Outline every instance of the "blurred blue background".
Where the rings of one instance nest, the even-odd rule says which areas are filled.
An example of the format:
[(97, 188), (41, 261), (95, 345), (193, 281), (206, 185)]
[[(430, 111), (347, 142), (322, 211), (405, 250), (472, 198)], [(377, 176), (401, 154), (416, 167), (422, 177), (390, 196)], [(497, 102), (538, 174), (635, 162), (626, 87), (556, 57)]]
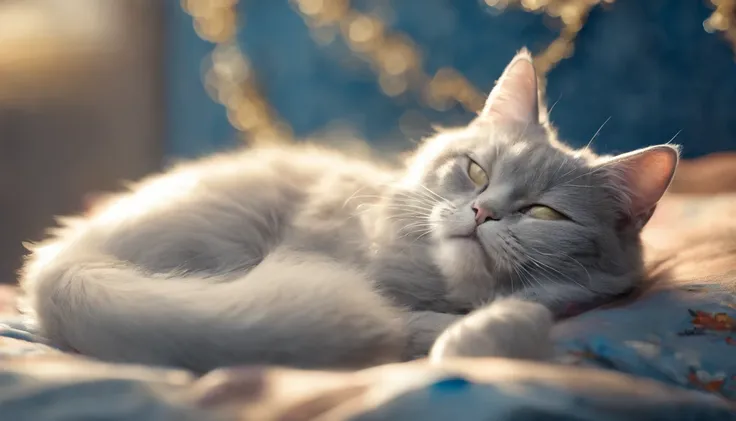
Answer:
[[(617, 0), (611, 4), (594, 6), (574, 42), (574, 52), (549, 72), (546, 95), (549, 106), (556, 102), (551, 118), (563, 139), (577, 146), (585, 145), (606, 120), (610, 119), (593, 142), (599, 152), (617, 152), (668, 141), (679, 132), (675, 141), (683, 144), (686, 158), (734, 148), (736, 136), (736, 68), (733, 49), (721, 34), (706, 32), (704, 22), (713, 12), (713, 6), (705, 1), (655, 0)], [(237, 6), (240, 29), (236, 41), (250, 61), (253, 76), (261, 93), (277, 115), (290, 126), (296, 139), (311, 136), (333, 126), (347, 127), (374, 146), (395, 149), (411, 148), (411, 141), (431, 132), (430, 124), (451, 125), (467, 122), (474, 114), (457, 103), (439, 110), (408, 91), (393, 97), (382, 92), (376, 73), (339, 37), (324, 29), (321, 43), (296, 3), (285, 0), (241, 0)], [(542, 13), (526, 11), (514, 6), (499, 11), (482, 0), (354, 0), (350, 5), (353, 12), (378, 16), (388, 31), (404, 33), (421, 54), (420, 68), (431, 76), (444, 67), (453, 67), (483, 94), (487, 93), (514, 52), (526, 45), (536, 54), (542, 53), (560, 34), (563, 23)], [(202, 86), (202, 62), (213, 46), (196, 35), (191, 19), (176, 2), (168, 3), (170, 50), (167, 82), (169, 107), (167, 156), (190, 157), (233, 146), (238, 138), (221, 105), (209, 99)], [(407, 115), (413, 117), (414, 127), (402, 127)], [(329, 0), (310, 2), (328, 8)]]
[[(21, 242), (42, 239), (56, 216), (88, 210), (100, 193), (120, 190), (124, 180), (137, 180), (174, 162), (250, 144), (275, 141), (319, 141), (353, 151), (378, 150), (388, 153), (408, 150), (437, 127), (464, 124), (474, 116), (508, 61), (524, 45), (533, 51), (549, 105), (555, 105), (550, 117), (564, 140), (579, 147), (588, 143), (600, 129), (591, 146), (608, 154), (673, 140), (684, 145), (684, 155), (691, 158), (722, 151), (736, 151), (736, 0), (67, 0), (0, 0), (0, 231), (0, 282), (13, 282), (25, 251)], [(676, 181), (712, 170), (709, 178), (736, 190), (736, 175), (714, 169), (714, 161), (687, 172), (681, 164)], [(691, 179), (691, 185), (715, 184)], [(735, 165), (722, 160), (720, 169)]]

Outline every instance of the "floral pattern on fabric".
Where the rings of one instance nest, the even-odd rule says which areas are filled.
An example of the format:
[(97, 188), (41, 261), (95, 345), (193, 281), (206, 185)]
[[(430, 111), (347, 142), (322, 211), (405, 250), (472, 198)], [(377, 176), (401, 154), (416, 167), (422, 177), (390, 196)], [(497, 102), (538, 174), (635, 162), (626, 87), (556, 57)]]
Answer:
[(559, 324), (555, 329), (554, 336), (558, 345), (557, 360), (561, 363), (611, 369), (721, 396), (736, 401), (736, 297), (730, 292), (715, 285), (688, 285), (680, 288), (657, 291), (624, 307), (595, 310)]

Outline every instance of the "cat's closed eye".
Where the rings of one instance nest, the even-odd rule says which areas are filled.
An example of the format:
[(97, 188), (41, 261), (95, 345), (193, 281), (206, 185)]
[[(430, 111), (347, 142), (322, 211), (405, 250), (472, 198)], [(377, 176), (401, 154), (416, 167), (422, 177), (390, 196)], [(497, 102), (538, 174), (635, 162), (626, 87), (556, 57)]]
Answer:
[(468, 176), (474, 184), (478, 187), (482, 187), (486, 185), (489, 181), (488, 176), (484, 169), (478, 164), (474, 161), (470, 160), (468, 165), (467, 172)]
[(561, 213), (547, 206), (541, 205), (532, 205), (521, 211), (525, 214), (533, 218), (543, 220), (565, 220), (570, 219)]

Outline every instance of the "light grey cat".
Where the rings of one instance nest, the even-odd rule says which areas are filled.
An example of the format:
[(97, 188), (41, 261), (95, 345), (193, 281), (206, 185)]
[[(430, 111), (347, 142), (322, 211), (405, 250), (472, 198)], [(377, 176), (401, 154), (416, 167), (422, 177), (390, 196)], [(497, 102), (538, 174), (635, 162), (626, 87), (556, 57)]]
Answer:
[(554, 315), (567, 306), (616, 295), (631, 288), (642, 275), (639, 233), (671, 181), (678, 159), (678, 149), (665, 144), (614, 157), (599, 157), (586, 150), (574, 151), (556, 141), (538, 102), (537, 79), (529, 54), (524, 50), (511, 61), (478, 118), (466, 127), (444, 131), (422, 143), (404, 168), (388, 168), (313, 147), (283, 147), (242, 152), (191, 163), (144, 181), (90, 216), (68, 220), (50, 239), (33, 247), (20, 279), (27, 295), (27, 311), (38, 319), (42, 333), (56, 345), (106, 360), (180, 366), (202, 372), (216, 367), (248, 363), (269, 363), (308, 367), (358, 367), (427, 355), (435, 342), (432, 357), (485, 355), (543, 359), (549, 350), (547, 336)]

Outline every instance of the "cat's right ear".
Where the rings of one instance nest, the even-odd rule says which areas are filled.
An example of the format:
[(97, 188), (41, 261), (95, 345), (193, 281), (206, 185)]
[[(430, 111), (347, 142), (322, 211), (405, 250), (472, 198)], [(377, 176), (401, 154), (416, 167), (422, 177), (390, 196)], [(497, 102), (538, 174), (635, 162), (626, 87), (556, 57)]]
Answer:
[(657, 204), (668, 188), (674, 176), (679, 159), (679, 147), (672, 145), (659, 145), (641, 149), (614, 157), (601, 164), (612, 176), (613, 181), (626, 197), (627, 205), (628, 220), (636, 225), (637, 229), (642, 229), (652, 215)]
[(523, 49), (515, 56), (505, 70), (490, 94), (484, 107), (479, 116), (479, 121), (506, 122), (513, 122), (528, 124), (539, 122), (539, 106), (537, 78), (531, 55), (528, 50)]

